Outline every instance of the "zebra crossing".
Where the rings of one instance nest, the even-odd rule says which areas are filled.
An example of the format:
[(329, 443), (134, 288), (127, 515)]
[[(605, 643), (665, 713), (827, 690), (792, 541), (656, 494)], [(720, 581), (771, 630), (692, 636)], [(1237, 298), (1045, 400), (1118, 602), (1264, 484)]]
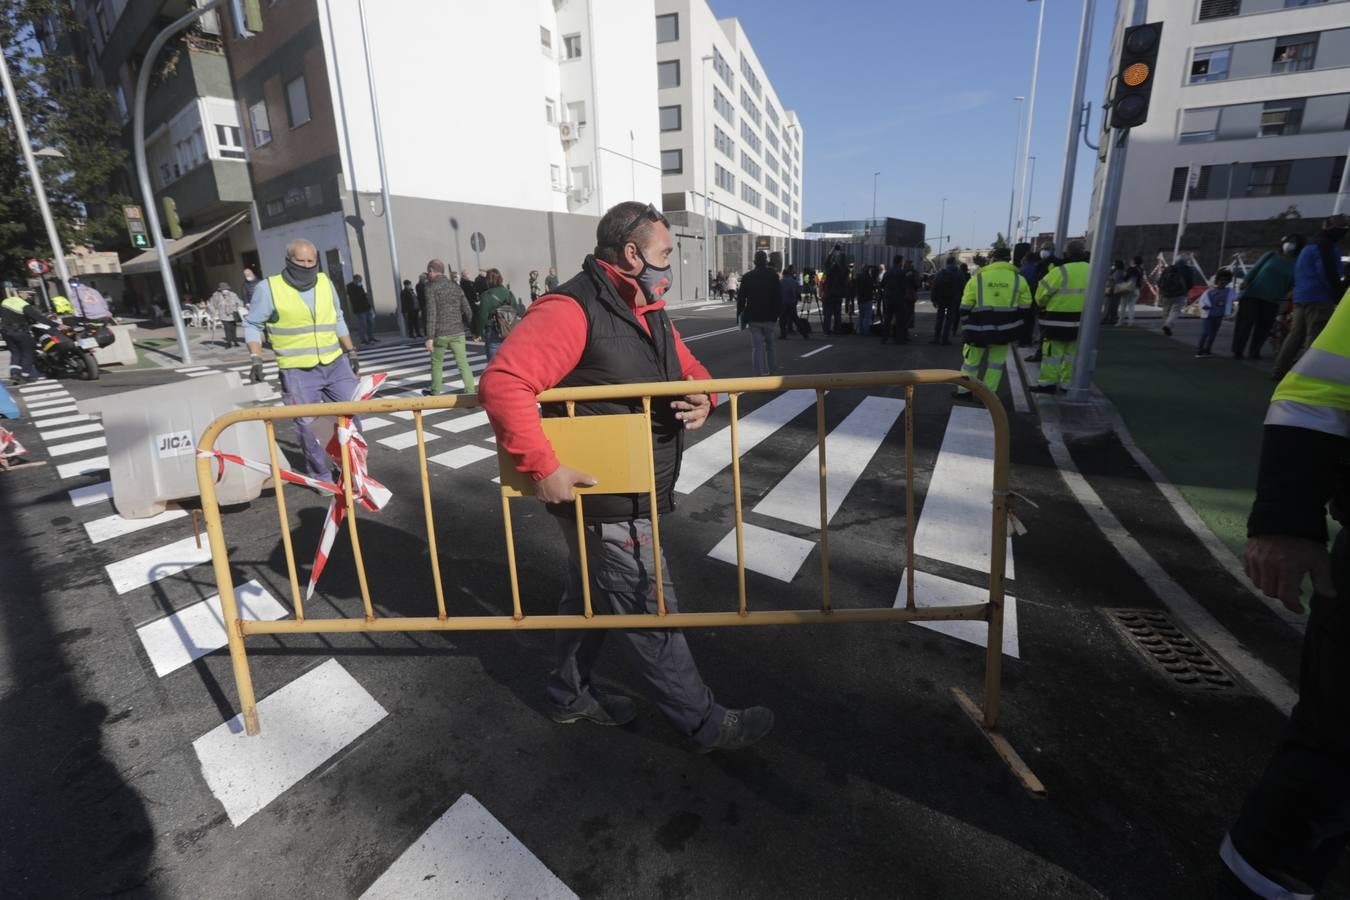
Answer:
[[(96, 479), (65, 491), (92, 546), (109, 555), (104, 572), (119, 601), (142, 607), (151, 593), (181, 598), (135, 624), (135, 631), (156, 678), (196, 678), (192, 663), (226, 646), (218, 598), (199, 591), (182, 603), (186, 581), (209, 584), (210, 551), (182, 509), (170, 509), (150, 519), (124, 520), (112, 510), (105, 444), (97, 419), (76, 414), (73, 400), (61, 385), (44, 383), (22, 393), (24, 403), (53, 457), (63, 480), (92, 475)], [(283, 684), (259, 693), (259, 711), (267, 725), (260, 736), (246, 737), (239, 716), (218, 722), (191, 741), (202, 779), (233, 827), (239, 827), (311, 776), (343, 763), (344, 751), (378, 728), (391, 714), (337, 658), (329, 657)], [(475, 896), (576, 896), (470, 794), (461, 795), (371, 884), (364, 897), (444, 896), (445, 885), (468, 886)], [(985, 411), (954, 408), (922, 510), (916, 541), (921, 556), (978, 572), (988, 557), (988, 481), (981, 460), (992, 461), (992, 433), (974, 419)], [(769, 489), (745, 502), (757, 521), (745, 523), (745, 553), (750, 570), (790, 583), (818, 547), (799, 532), (819, 525), (818, 473), (814, 446), (778, 474)], [(844, 416), (828, 433), (829, 481), (825, 509), (831, 522), (857, 492), (866, 472), (908, 414), (903, 400), (880, 396), (840, 399)], [(434, 410), (424, 439), (446, 442), (428, 449), (428, 460), (462, 478), (497, 481), (496, 450), (487, 416), (482, 410)], [(788, 391), (765, 399), (740, 418), (738, 444), (742, 458), (794, 426), (814, 428), (814, 391)], [(725, 414), (715, 415), (686, 451), (677, 492), (718, 492), (731, 463), (730, 429)], [(392, 347), (362, 352), (362, 371), (388, 374), (382, 396), (415, 396), (429, 380), (428, 355), (421, 347)], [(373, 432), (371, 468), (374, 473), (417, 444), (410, 413), (363, 417), (363, 428)], [(245, 571), (234, 591), (243, 617), (266, 622), (290, 615), (290, 606)], [(980, 603), (985, 594), (973, 585), (921, 570), (917, 575), (920, 603)], [(923, 623), (960, 640), (982, 644), (982, 623)], [(709, 558), (735, 566), (733, 533), (710, 535)], [(1010, 598), (1004, 650), (1016, 656), (1016, 618)], [(484, 355), (474, 352), (469, 361), (475, 374), (486, 367)], [(979, 554), (979, 528), (984, 528), (983, 563)], [(461, 388), (459, 380), (446, 380), (446, 391)], [(903, 603), (903, 580), (895, 600)]]

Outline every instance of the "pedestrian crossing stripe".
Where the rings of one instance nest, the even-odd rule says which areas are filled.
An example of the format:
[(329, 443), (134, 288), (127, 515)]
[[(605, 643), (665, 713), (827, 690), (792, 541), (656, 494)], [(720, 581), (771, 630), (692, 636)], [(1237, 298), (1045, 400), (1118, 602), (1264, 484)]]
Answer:
[[(164, 677), (199, 658), (226, 646), (227, 636), (221, 613), (220, 596), (216, 594), (139, 627), (137, 633), (158, 677)], [(242, 618), (257, 621), (279, 620), (291, 612), (255, 580), (250, 580), (234, 589)]]
[[(990, 599), (987, 589), (915, 569), (915, 604), (918, 608), (985, 604)], [(985, 621), (965, 620), (945, 621), (917, 621), (910, 623), (982, 647), (988, 646), (988, 625)], [(1020, 659), (1018, 631), (1017, 605), (1013, 597), (1005, 594), (1002, 648), (1004, 655)], [(903, 573), (893, 606), (897, 608), (905, 607), (907, 600), (907, 581)]]
[[(796, 576), (807, 558), (816, 547), (816, 541), (804, 539), (750, 523), (742, 523), (742, 541), (746, 569), (789, 584)], [(711, 558), (733, 565), (737, 565), (736, 534), (734, 529), (722, 538), (708, 554)]]
[[(816, 396), (814, 390), (792, 390), (773, 398), (749, 414), (740, 417), (738, 424), (738, 448), (742, 457), (814, 404)], [(709, 435), (685, 451), (681, 460), (680, 475), (676, 485), (676, 492), (691, 493), (730, 465), (731, 449), (729, 425)]]

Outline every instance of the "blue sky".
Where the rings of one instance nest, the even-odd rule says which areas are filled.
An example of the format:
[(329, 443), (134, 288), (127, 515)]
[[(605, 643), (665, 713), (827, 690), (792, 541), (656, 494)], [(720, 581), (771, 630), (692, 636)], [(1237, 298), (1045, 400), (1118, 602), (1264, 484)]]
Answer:
[[(805, 131), (804, 223), (871, 215), (873, 172), (879, 171), (876, 213), (926, 222), (929, 235), (937, 235), (943, 198), (947, 197), (945, 231), (958, 246), (987, 246), (1007, 224), (1018, 108), (1012, 97), (1029, 93), (1039, 3), (1026, 0), (833, 0), (709, 0), (717, 17), (739, 17), (783, 104), (801, 117)], [(1048, 3), (1030, 153), (1037, 158), (1031, 213), (1042, 218), (1033, 229), (1051, 231), (1056, 213), (1082, 0), (1039, 0)], [(1091, 138), (1095, 140), (1116, 2), (1098, 0), (1085, 97), (1093, 103)], [(1069, 233), (1080, 234), (1086, 223), (1095, 155), (1080, 145)]]

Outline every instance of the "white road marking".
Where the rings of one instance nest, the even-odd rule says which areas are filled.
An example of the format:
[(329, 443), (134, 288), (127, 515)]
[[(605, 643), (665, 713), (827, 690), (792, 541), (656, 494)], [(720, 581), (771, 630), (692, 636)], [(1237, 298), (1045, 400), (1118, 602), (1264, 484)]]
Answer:
[(179, 573), (211, 559), (209, 543), (203, 533), (199, 548), (195, 539), (190, 536), (176, 541), (115, 562), (104, 567), (115, 590), (119, 595)]
[(829, 349), (834, 345), (831, 344), (827, 344), (815, 349), (801, 355), (799, 358), (808, 358)]
[[(748, 523), (743, 523), (743, 541), (746, 568), (786, 583), (791, 582), (808, 556), (816, 545), (814, 541), (807, 540)], [(734, 566), (737, 561), (734, 528), (707, 555)]]
[(453, 469), (458, 469), (471, 464), (498, 455), (496, 450), (470, 445), (465, 445), (449, 451), (430, 457), (429, 461)]
[(103, 426), (98, 423), (90, 423), (45, 431), (38, 431), (41, 437), (48, 441), (103, 431)]
[(740, 330), (740, 325), (734, 325), (729, 327), (721, 329), (690, 336), (681, 335), (683, 342), (687, 344), (693, 342), (722, 335), (736, 332)]
[(55, 382), (45, 381), (19, 387), (18, 392), (22, 394), (38, 393), (55, 390), (65, 390), (64, 386)]
[(101, 456), (59, 465), (57, 469), (59, 478), (63, 479), (80, 475), (98, 473), (109, 469), (109, 460), (107, 456)]
[(112, 487), (110, 481), (105, 481), (73, 489), (67, 492), (74, 507), (81, 507), (91, 505), (95, 503), (108, 501), (112, 500)]
[[(849, 414), (842, 423), (829, 433), (826, 440), (826, 460), (828, 468), (826, 491), (827, 519), (833, 517), (905, 408), (904, 400), (868, 395)], [(753, 509), (754, 513), (809, 527), (820, 527), (819, 466), (817, 449), (813, 448)]]
[(1102, 533), (1127, 563), (1180, 622), (1211, 650), (1221, 657), (1257, 691), (1287, 716), (1297, 700), (1297, 693), (1282, 676), (1245, 647), (1181, 586), (1176, 583), (1119, 521), (1079, 471), (1055, 423), (1042, 422), (1051, 454), (1068, 488)]
[(359, 419), (362, 432), (371, 431), (396, 424), (393, 421), (376, 416), (363, 416)]
[(384, 718), (388, 712), (335, 660), (329, 660), (257, 703), (262, 733), (251, 737), (245, 735), (241, 716), (236, 716), (192, 742), (207, 783), (236, 828)]
[(181, 367), (176, 370), (181, 373), (204, 372), (212, 372), (215, 371), (206, 366), (193, 366), (189, 367)]
[(1015, 344), (1009, 347), (1008, 357), (1005, 363), (1014, 410), (1019, 413), (1029, 413), (1030, 409), (1023, 382), (1020, 363), (1021, 357)]
[(92, 544), (96, 544), (155, 526), (170, 521), (186, 517), (188, 513), (181, 509), (168, 509), (156, 515), (144, 518), (133, 519), (114, 514), (84, 523), (84, 527)]
[(39, 428), (78, 422), (88, 422), (93, 420), (93, 417), (83, 414), (75, 414), (61, 417), (45, 419), (37, 424)]
[[(417, 445), (417, 433), (415, 429), (377, 439), (378, 443), (395, 450), (403, 450)], [(424, 431), (424, 441), (429, 442), (439, 439), (441, 435)]]
[(213, 369), (208, 369), (201, 371), (189, 371), (180, 369), (179, 372), (185, 374), (191, 378), (221, 374), (221, 373)]
[(61, 444), (49, 445), (47, 449), (52, 457), (69, 455), (108, 446), (106, 437), (97, 437)]
[(458, 433), (488, 424), (488, 417), (486, 411), (481, 410), (463, 415), (435, 424), (436, 428), (449, 432)]
[(46, 397), (32, 401), (24, 400), (26, 407), (31, 410), (41, 409), (68, 403), (73, 402), (71, 397), (69, 395), (57, 397)]
[[(987, 410), (953, 406), (943, 441), (924, 499), (915, 535), (915, 554), (981, 572), (989, 572), (991, 561), (993, 457), (994, 447), (992, 421)], [(1010, 537), (1004, 573), (1009, 580), (1015, 577)]]
[(73, 401), (62, 400), (59, 406), (48, 407), (42, 409), (29, 411), (29, 418), (35, 421), (42, 418), (76, 412), (77, 408)]
[[(922, 571), (915, 570), (915, 603), (918, 608), (983, 604), (988, 601), (988, 590)], [(988, 646), (988, 623), (981, 621), (936, 621), (911, 623), (981, 647)], [(1017, 605), (1014, 598), (1004, 593), (1003, 654), (1020, 659), (1018, 632)], [(906, 604), (907, 592), (906, 575), (902, 573), (901, 582), (893, 605), (898, 608)]]
[(360, 900), (435, 900), (447, 897), (502, 898), (537, 898), (541, 900), (570, 900), (577, 896), (474, 798), (465, 793), (415, 841), (363, 895)]
[[(779, 395), (750, 413), (741, 417), (738, 426), (738, 442), (740, 453), (744, 455), (815, 403), (815, 392), (811, 390), (793, 390)], [(691, 493), (721, 471), (731, 465), (730, 428), (729, 424), (686, 450), (682, 458), (680, 475), (675, 489), (681, 493)]]
[[(227, 645), (227, 634), (221, 617), (220, 598), (217, 594), (138, 628), (137, 632), (158, 677), (163, 677), (198, 658)], [(278, 620), (290, 612), (254, 579), (234, 588), (242, 619), (261, 621)]]

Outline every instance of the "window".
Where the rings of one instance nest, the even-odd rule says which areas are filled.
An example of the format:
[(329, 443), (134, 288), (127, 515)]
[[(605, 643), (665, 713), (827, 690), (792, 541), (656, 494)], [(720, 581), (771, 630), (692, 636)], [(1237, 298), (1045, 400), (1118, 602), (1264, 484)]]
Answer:
[(680, 86), (680, 60), (658, 61), (658, 88), (671, 88)]
[(1287, 193), (1291, 165), (1290, 161), (1273, 161), (1253, 164), (1247, 190), (1247, 196), (1278, 196)]
[(161, 187), (167, 186), (173, 179), (173, 173), (168, 163), (160, 163), (158, 172)]
[(662, 174), (679, 174), (683, 171), (682, 164), (682, 150), (676, 149), (674, 150), (665, 150), (661, 151), (661, 160)]
[(280, 198), (274, 198), (266, 202), (265, 207), (266, 214), (270, 217), (274, 217), (282, 215), (285, 210), (284, 200)]
[(778, 185), (775, 180), (767, 176), (763, 177), (763, 184), (768, 194), (777, 196), (778, 191)]
[(673, 42), (679, 39), (678, 15), (674, 14), (656, 15), (656, 43)]
[(763, 156), (765, 168), (776, 175), (779, 172), (777, 159), (771, 154), (766, 151)]
[(664, 132), (681, 130), (682, 126), (681, 106), (677, 105), (660, 107), (659, 112), (660, 130)]
[(736, 176), (715, 163), (713, 163), (713, 181), (717, 182), (717, 186), (723, 190), (734, 194), (736, 191)]
[(743, 77), (757, 98), (761, 95), (761, 85), (750, 64), (746, 56), (742, 53), (740, 56), (740, 70)]
[(713, 65), (714, 69), (728, 87), (734, 89), (734, 76), (730, 67), (726, 60), (720, 53), (715, 46), (713, 49)]
[(113, 28), (109, 16), (107, 7), (107, 3), (100, 0), (95, 6), (95, 13), (100, 30), (100, 37), (105, 43)]
[(541, 51), (546, 55), (551, 57), (552, 53), (552, 36), (550, 30), (540, 25), (540, 41)]
[(715, 86), (713, 89), (713, 104), (718, 113), (730, 124), (734, 124), (734, 111), (731, 103)]
[(555, 164), (550, 164), (550, 179), (553, 190), (563, 190), (562, 175), (562, 171), (560, 166)]
[(1189, 83), (1194, 84), (1227, 80), (1232, 46), (1223, 46), (1198, 49), (1194, 52), (1191, 68)]
[(764, 205), (764, 210), (769, 217), (774, 219), (778, 218), (778, 207), (771, 201), (765, 200)]
[(1274, 101), (1267, 102), (1262, 111), (1258, 132), (1258, 136), (1262, 137), (1292, 135), (1297, 134), (1302, 120), (1303, 100)]
[(779, 148), (779, 141), (777, 133), (774, 129), (768, 127), (765, 131), (765, 138), (768, 144), (776, 150)]
[(758, 127), (761, 123), (761, 115), (760, 111), (743, 86), (740, 91), (741, 107)]
[(791, 194), (787, 187), (788, 186), (784, 186), (781, 192), (781, 198), (785, 206), (791, 202)]
[(591, 174), (589, 166), (579, 166), (570, 169), (573, 191), (582, 196), (589, 197), (591, 190)]
[(761, 176), (761, 171), (759, 166), (751, 156), (743, 149), (741, 152), (740, 163), (742, 171), (755, 180), (759, 180)]
[(1206, 130), (1185, 132), (1181, 132), (1179, 144), (1210, 142), (1217, 139), (1217, 131), (1213, 128)]
[[(1189, 168), (1183, 165), (1174, 169), (1173, 174), (1169, 199), (1174, 202), (1180, 201), (1185, 193)], [(1208, 195), (1210, 180), (1213, 166), (1202, 166), (1195, 186), (1190, 189), (1190, 200), (1205, 199)]]
[(304, 192), (306, 206), (310, 208), (316, 208), (321, 206), (323, 202), (323, 195), (322, 186), (318, 184), (305, 185)]
[(98, 24), (97, 19), (91, 14), (88, 19), (88, 31), (92, 39), (95, 53), (101, 56), (105, 42), (101, 29)]
[(727, 134), (726, 132), (714, 125), (713, 128), (713, 144), (722, 154), (730, 159), (736, 159), (736, 145)]
[(1347, 160), (1347, 156), (1342, 156), (1333, 158), (1333, 163), (1332, 170), (1327, 189), (1331, 193), (1337, 193), (1340, 188), (1340, 183)]
[(750, 128), (749, 123), (743, 119), (741, 123), (741, 136), (746, 143), (757, 153), (761, 152), (762, 147), (760, 139), (754, 131)]
[(760, 206), (761, 198), (759, 192), (742, 182), (741, 191), (741, 196), (742, 200), (758, 209)]
[(267, 107), (265, 100), (260, 100), (249, 107), (249, 120), (255, 149), (270, 143), (272, 138)]
[(574, 101), (568, 103), (566, 108), (569, 120), (575, 124), (579, 128), (586, 124), (586, 111), (584, 101)]
[(305, 79), (303, 75), (286, 83), (285, 87), (290, 127), (295, 128), (310, 121), (310, 112)]
[(1241, 0), (1201, 0), (1198, 19), (1202, 21), (1239, 15), (1241, 11)]
[(779, 125), (779, 114), (771, 102), (766, 101), (765, 106), (765, 110), (768, 117), (775, 127)]
[(781, 221), (786, 225), (790, 225), (790, 217), (787, 209), (784, 209), (781, 214)]
[(1284, 5), (1285, 8), (1293, 8), (1318, 4), (1328, 1), (1326, 0), (1285, 0)]
[(1318, 39), (1317, 34), (1302, 34), (1277, 39), (1272, 58), (1272, 73), (1282, 73), (1309, 70), (1313, 68)]
[(581, 35), (578, 33), (563, 36), (563, 53), (564, 59), (571, 60), (580, 58), (582, 54)]
[(215, 129), (219, 153), (222, 158), (233, 159), (245, 159), (245, 154), (242, 142), (241, 130), (238, 126), (226, 125), (216, 125)]
[(557, 123), (557, 113), (556, 104), (554, 100), (550, 98), (546, 98), (544, 107), (546, 124), (553, 125)]

